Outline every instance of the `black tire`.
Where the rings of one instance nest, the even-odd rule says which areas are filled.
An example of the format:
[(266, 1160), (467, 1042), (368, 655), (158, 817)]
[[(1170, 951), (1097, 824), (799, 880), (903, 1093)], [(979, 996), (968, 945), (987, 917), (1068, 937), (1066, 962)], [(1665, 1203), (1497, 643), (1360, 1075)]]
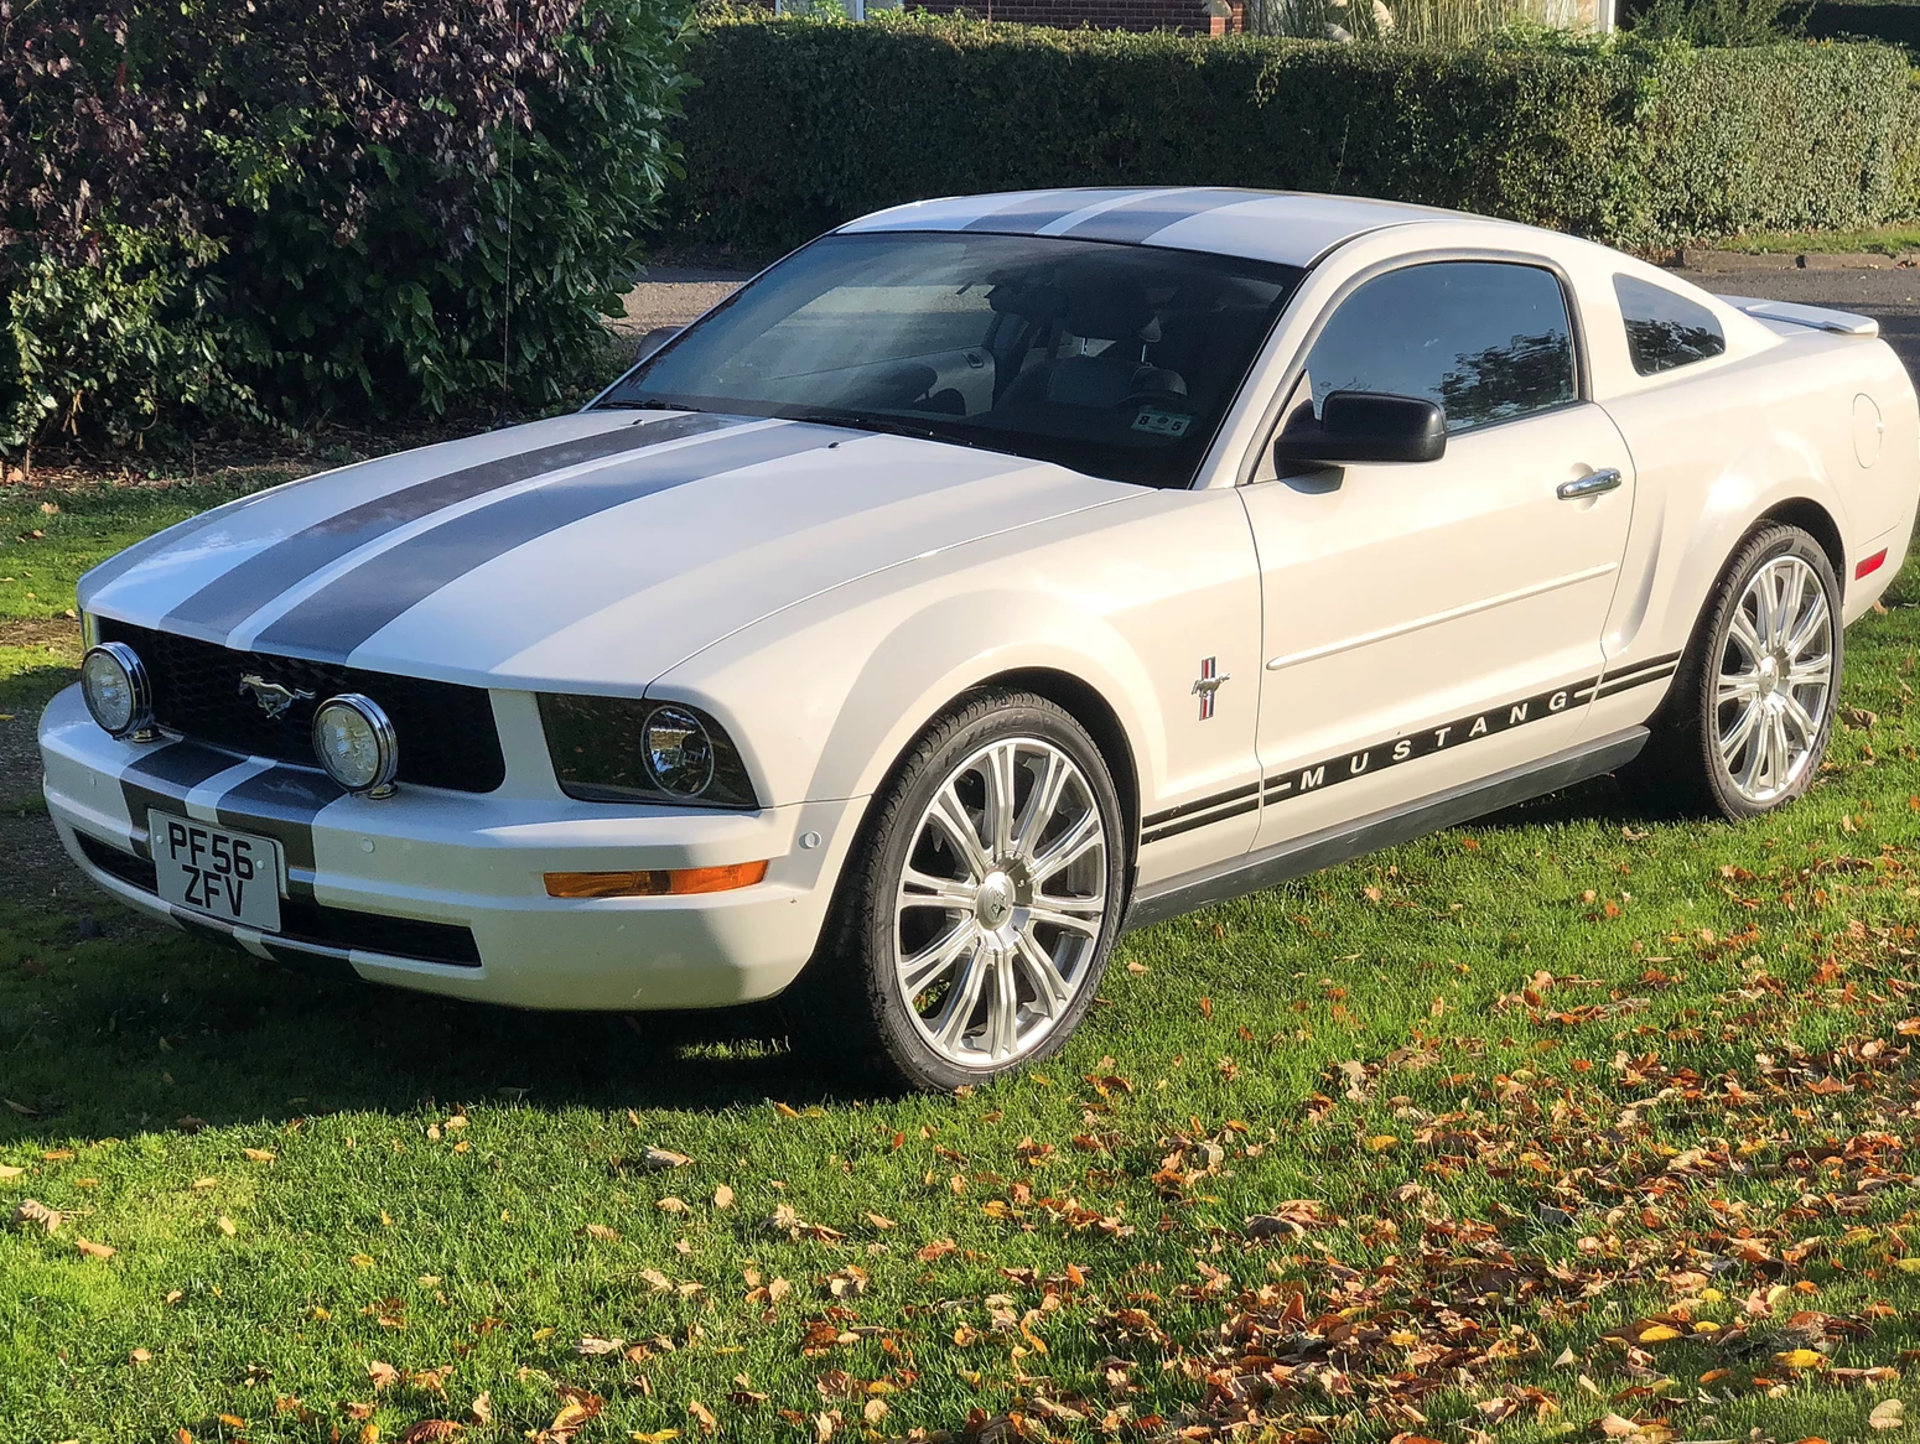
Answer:
[[(1750, 534), (1728, 562), (1707, 602), (1664, 702), (1651, 723), (1652, 735), (1644, 751), (1618, 777), (1625, 791), (1648, 810), (1739, 821), (1773, 812), (1802, 796), (1818, 772), (1831, 735), (1843, 665), (1844, 633), (1841, 623), (1841, 589), (1826, 552), (1814, 537), (1798, 527), (1766, 522)], [(1721, 705), (1717, 695), (1723, 660), (1730, 656), (1731, 634), (1750, 585), (1764, 568), (1788, 556), (1805, 563), (1817, 581), (1828, 610), (1830, 637), (1830, 678), (1811, 746), (1790, 782), (1762, 800), (1744, 794), (1720, 748)]]
[[(1083, 1018), (1099, 986), (1124, 912), (1129, 846), (1122, 807), (1103, 756), (1084, 728), (1060, 706), (1032, 693), (995, 689), (968, 696), (927, 729), (877, 794), (844, 868), (820, 948), (788, 996), (794, 1045), (837, 1064), (880, 1074), (918, 1089), (937, 1092), (990, 1081), (1058, 1052)], [(1051, 747), (1071, 762), (1086, 785), (1083, 815), (1096, 812), (1104, 840), (1102, 857), (1075, 864), (1079, 878), (1097, 875), (1104, 905), (1091, 946), (1059, 932), (1054, 945), (1077, 955), (1070, 1000), (1045, 1023), (1035, 1044), (1011, 1057), (968, 1063), (943, 1054), (924, 1036), (896, 967), (896, 899), (909, 857), (925, 860), (927, 813), (954, 772), (994, 744), (1011, 742)], [(1032, 977), (1025, 962), (997, 953), (995, 962), (960, 966), (1006, 967), (1015, 980)], [(956, 929), (966, 926), (970, 913), (926, 908)], [(1015, 1008), (1018, 1017), (1038, 1011), (1036, 999)], [(1009, 902), (1008, 923), (1030, 915)], [(1028, 776), (1026, 799), (1037, 783)], [(983, 992), (981, 1007), (995, 1006)]]

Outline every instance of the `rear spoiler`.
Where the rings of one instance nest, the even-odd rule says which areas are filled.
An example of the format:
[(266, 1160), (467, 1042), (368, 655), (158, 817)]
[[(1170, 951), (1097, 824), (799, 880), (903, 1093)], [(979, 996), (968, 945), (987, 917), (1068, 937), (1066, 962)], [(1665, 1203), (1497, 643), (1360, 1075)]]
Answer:
[(1866, 338), (1879, 336), (1879, 323), (1873, 318), (1853, 313), (1795, 303), (1758, 298), (1724, 295), (1719, 297), (1744, 313), (1759, 320), (1784, 322), (1837, 334)]

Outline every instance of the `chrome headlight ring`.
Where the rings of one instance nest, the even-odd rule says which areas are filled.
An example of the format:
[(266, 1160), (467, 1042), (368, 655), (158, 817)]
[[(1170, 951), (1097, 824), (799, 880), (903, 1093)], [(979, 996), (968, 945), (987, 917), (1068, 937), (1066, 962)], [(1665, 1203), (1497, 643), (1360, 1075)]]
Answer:
[(90, 647), (83, 657), (81, 672), (83, 698), (93, 720), (115, 738), (149, 742), (154, 736), (153, 694), (150, 676), (141, 658), (130, 646), (119, 642), (106, 642)]
[(340, 786), (355, 794), (377, 798), (392, 796), (398, 765), (398, 739), (392, 721), (378, 703), (361, 693), (346, 693), (327, 699), (315, 710), (312, 735), (314, 749), (321, 766)]

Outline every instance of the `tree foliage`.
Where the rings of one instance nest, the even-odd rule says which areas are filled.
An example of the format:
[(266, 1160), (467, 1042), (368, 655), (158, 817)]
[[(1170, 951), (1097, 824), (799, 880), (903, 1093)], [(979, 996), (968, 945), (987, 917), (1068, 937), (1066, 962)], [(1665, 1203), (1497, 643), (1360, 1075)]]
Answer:
[(0, 446), (21, 447), (52, 424), (126, 439), (139, 430), (236, 412), (297, 422), (323, 412), (376, 416), (444, 407), (502, 384), (524, 399), (550, 395), (598, 346), (598, 313), (616, 305), (675, 159), (663, 129), (679, 105), (681, 12), (674, 0), (89, 0), (0, 0)]

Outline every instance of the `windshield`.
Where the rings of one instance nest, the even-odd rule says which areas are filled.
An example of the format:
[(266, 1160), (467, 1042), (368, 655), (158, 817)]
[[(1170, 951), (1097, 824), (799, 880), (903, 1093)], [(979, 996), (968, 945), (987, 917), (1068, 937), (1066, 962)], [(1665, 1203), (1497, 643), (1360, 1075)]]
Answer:
[(936, 233), (827, 236), (780, 263), (617, 383), (598, 406), (655, 406), (834, 422), (926, 436), (1061, 464), (1093, 475), (1154, 486), (1187, 487), (1273, 321), (1302, 273), (1295, 267), (1167, 249), (1052, 238)]

